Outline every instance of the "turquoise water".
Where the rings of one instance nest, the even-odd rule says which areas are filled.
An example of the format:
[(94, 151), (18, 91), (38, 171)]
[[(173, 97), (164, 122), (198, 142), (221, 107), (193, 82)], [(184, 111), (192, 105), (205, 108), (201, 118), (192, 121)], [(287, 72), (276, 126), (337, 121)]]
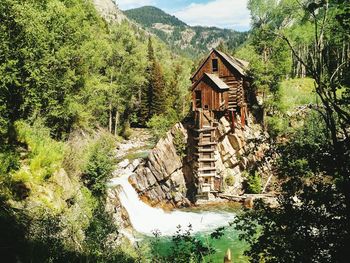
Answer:
[[(215, 248), (215, 252), (211, 255), (206, 257), (204, 262), (210, 262), (219, 263), (223, 262), (227, 249), (230, 249), (233, 258), (233, 262), (238, 263), (244, 263), (249, 262), (247, 258), (243, 255), (244, 250), (248, 247), (244, 242), (240, 241), (238, 237), (239, 233), (233, 226), (228, 226), (224, 231), (224, 235), (218, 240), (210, 238), (210, 233), (198, 233), (195, 235), (198, 239), (202, 240), (204, 244), (211, 244)], [(231, 212), (236, 214), (241, 211), (241, 207), (236, 204), (227, 204), (223, 205), (217, 205), (187, 209), (182, 211), (200, 212), (211, 211), (209, 212), (222, 211)], [(162, 237), (157, 244), (157, 251), (159, 251), (161, 255), (167, 255), (171, 247), (171, 238), (167, 237)], [(144, 242), (151, 242), (156, 239), (149, 238), (145, 238)]]

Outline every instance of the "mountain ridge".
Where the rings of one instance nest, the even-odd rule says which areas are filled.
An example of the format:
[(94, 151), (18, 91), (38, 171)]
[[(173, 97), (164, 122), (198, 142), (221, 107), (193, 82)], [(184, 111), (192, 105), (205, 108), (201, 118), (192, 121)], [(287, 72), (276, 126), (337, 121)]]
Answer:
[(192, 26), (188, 25), (173, 15), (171, 15), (156, 7), (152, 6), (144, 6), (141, 7), (122, 11), (129, 19), (137, 23), (144, 29), (156, 35), (175, 50), (176, 52), (181, 53), (193, 58), (194, 57), (198, 58), (209, 51), (210, 49), (215, 48), (222, 42), (226, 44), (231, 51), (241, 45), (247, 38), (247, 32), (240, 32), (229, 29), (224, 29), (216, 27)]

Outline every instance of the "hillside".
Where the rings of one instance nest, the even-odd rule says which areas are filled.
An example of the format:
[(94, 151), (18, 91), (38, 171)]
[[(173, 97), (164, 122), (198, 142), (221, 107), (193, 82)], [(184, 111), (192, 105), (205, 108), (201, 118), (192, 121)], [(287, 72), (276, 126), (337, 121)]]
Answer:
[(146, 6), (138, 8), (124, 11), (126, 16), (140, 25), (146, 30), (155, 34), (170, 46), (176, 51), (193, 57), (198, 57), (212, 48), (218, 46), (222, 42), (226, 43), (229, 49), (234, 49), (243, 43), (247, 37), (247, 33), (239, 32), (227, 29), (222, 29), (214, 27), (204, 27), (198, 26), (192, 27), (188, 25), (174, 16), (168, 14), (163, 11), (162, 10), (152, 6)]

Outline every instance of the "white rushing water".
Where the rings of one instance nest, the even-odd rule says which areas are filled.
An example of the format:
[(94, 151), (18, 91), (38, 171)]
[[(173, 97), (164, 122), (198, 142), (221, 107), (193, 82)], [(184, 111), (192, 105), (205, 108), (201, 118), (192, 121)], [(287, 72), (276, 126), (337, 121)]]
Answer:
[(160, 231), (161, 235), (166, 236), (173, 235), (177, 230), (177, 226), (181, 225), (182, 230), (187, 230), (190, 223), (194, 233), (210, 231), (222, 226), (227, 226), (234, 218), (234, 214), (226, 212), (202, 212), (198, 213), (179, 211), (166, 212), (159, 208), (154, 208), (141, 201), (137, 193), (128, 180), (129, 174), (118, 178), (113, 179), (109, 184), (110, 187), (119, 187), (119, 198), (123, 207), (127, 210), (130, 220), (134, 229), (138, 232), (143, 234), (150, 235), (155, 231)]

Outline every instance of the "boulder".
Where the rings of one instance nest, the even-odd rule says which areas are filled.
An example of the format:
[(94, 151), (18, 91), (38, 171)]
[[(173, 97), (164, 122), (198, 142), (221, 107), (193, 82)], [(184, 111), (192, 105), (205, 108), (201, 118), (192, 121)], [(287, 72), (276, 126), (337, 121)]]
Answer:
[(219, 136), (217, 137), (222, 137), (227, 134), (231, 131), (231, 126), (230, 124), (225, 117), (222, 117), (219, 121), (219, 125), (217, 129), (217, 132)]
[(248, 159), (245, 157), (243, 157), (240, 162), (240, 167), (241, 165), (242, 170), (246, 170), (248, 165)]
[[(226, 155), (228, 155), (228, 159), (229, 158), (236, 153), (236, 152), (232, 146), (227, 136), (219, 143), (219, 148), (221, 156), (227, 158)], [(224, 161), (226, 161), (225, 158)]]
[(228, 135), (229, 142), (230, 142), (232, 147), (237, 151), (238, 151), (243, 148), (243, 144), (241, 138), (239, 138), (237, 134), (232, 134)]
[(180, 170), (178, 170), (174, 172), (171, 176), (171, 181), (172, 181), (174, 185), (178, 186), (185, 185), (186, 183), (185, 181), (183, 172)]
[(125, 169), (130, 163), (128, 159), (124, 159), (126, 160), (121, 161), (118, 165), (121, 169)]
[[(134, 166), (137, 166), (135, 173), (130, 179), (130, 181), (133, 185), (140, 193), (140, 195), (147, 198), (152, 205), (160, 205), (172, 200), (173, 198), (170, 193), (175, 186), (178, 189), (186, 189), (185, 175), (183, 173), (183, 164), (181, 159), (177, 154), (175, 146), (173, 142), (174, 135), (180, 130), (183, 134), (185, 139), (187, 140), (187, 132), (181, 123), (179, 123), (174, 126), (172, 130), (167, 133), (165, 137), (158, 142), (155, 147), (150, 153), (148, 157), (148, 161), (144, 163), (133, 163)], [(179, 190), (178, 191), (180, 201), (185, 198)]]
[(156, 184), (157, 181), (150, 169), (147, 167), (146, 167), (143, 174), (144, 174), (147, 179), (149, 187), (150, 186), (154, 186), (152, 185)]

